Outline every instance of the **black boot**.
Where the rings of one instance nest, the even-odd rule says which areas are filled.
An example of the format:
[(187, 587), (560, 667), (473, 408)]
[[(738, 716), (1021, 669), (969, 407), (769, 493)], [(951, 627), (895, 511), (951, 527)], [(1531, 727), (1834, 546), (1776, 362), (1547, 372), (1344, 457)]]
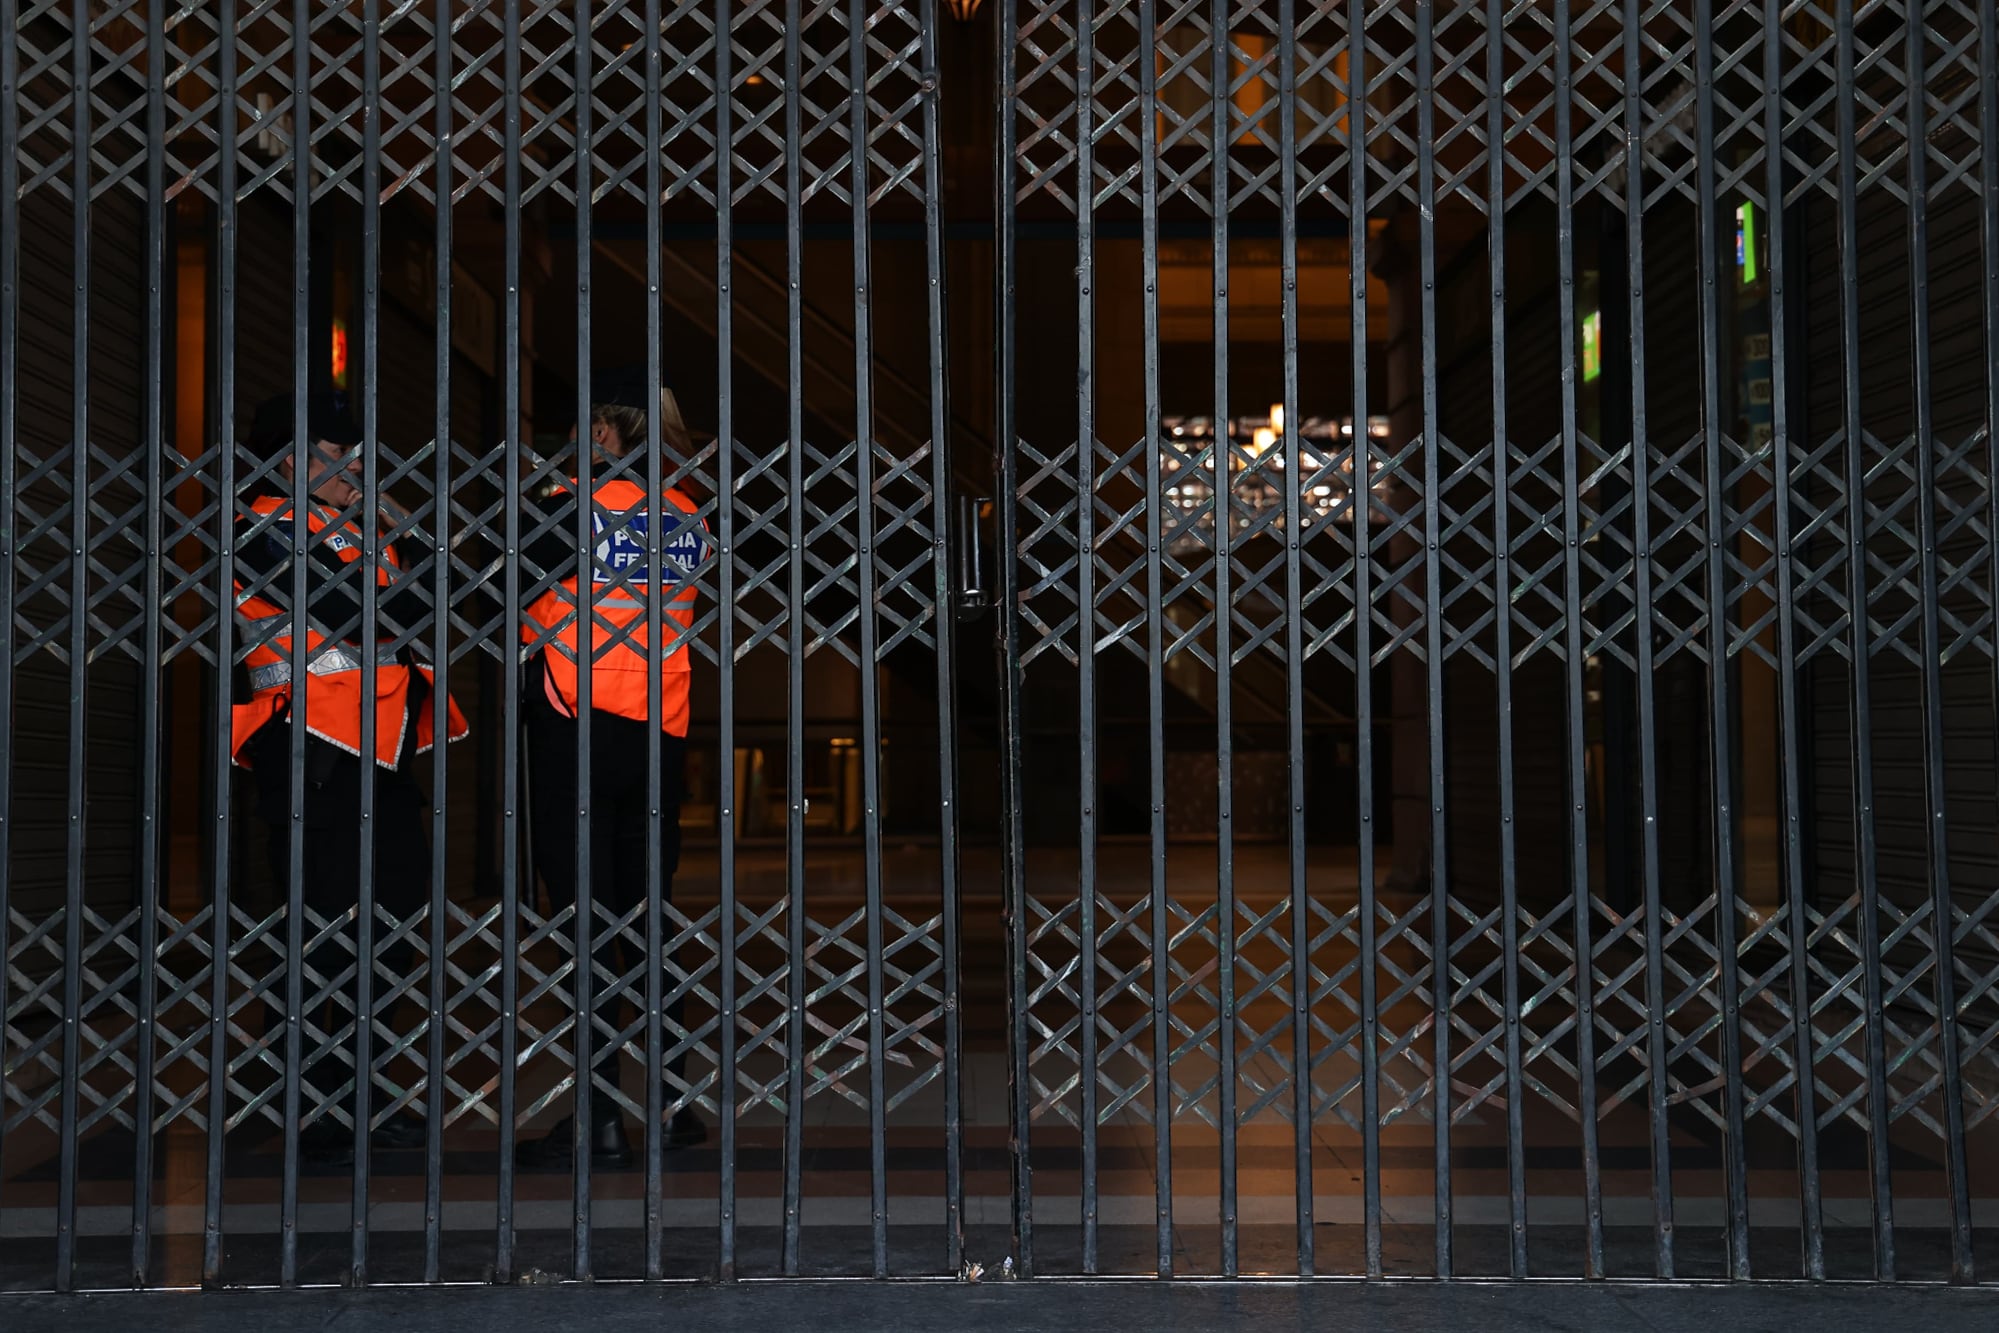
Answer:
[(707, 1140), (707, 1129), (691, 1108), (682, 1108), (672, 1115), (662, 1142), (663, 1150), (668, 1152), (696, 1147)]
[[(590, 1159), (593, 1169), (612, 1170), (628, 1168), (632, 1162), (632, 1152), (624, 1132), (621, 1115), (615, 1103), (593, 1102), (590, 1137)], [(516, 1163), (522, 1169), (532, 1171), (555, 1171), (569, 1169), (574, 1161), (574, 1117), (564, 1117), (542, 1138), (521, 1143), (516, 1148)]]
[(298, 1141), (299, 1156), (302, 1164), (310, 1167), (325, 1168), (351, 1167), (354, 1161), (352, 1129), (339, 1123), (329, 1116), (313, 1122), (300, 1130)]
[[(330, 1168), (351, 1166), (354, 1160), (352, 1129), (327, 1116), (302, 1129), (299, 1140), (301, 1160), (310, 1165)], [(404, 1151), (424, 1148), (427, 1143), (427, 1129), (424, 1122), (406, 1111), (397, 1111), (371, 1130), (369, 1138), (373, 1150)]]
[(377, 1150), (414, 1150), (426, 1148), (428, 1142), (427, 1123), (407, 1110), (399, 1110), (391, 1114), (370, 1131), (370, 1145)]

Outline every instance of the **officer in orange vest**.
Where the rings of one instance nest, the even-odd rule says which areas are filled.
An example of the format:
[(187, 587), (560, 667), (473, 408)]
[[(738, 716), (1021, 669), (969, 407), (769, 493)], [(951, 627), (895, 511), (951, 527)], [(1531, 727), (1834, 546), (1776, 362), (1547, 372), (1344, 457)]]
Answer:
[[(676, 488), (649, 499), (644, 455), (656, 411), (660, 441), (670, 458), (686, 458), (691, 444), (670, 388), (651, 398), (642, 367), (597, 373), (590, 391), (594, 546), (589, 593), (579, 597), (573, 479), (565, 512), (525, 553), (534, 566), (561, 579), (527, 608), (522, 634), (528, 652), (525, 709), (533, 858), (556, 911), (576, 903), (579, 683), (584, 670), (590, 673), (590, 757), (589, 822), (592, 897), (599, 908), (621, 917), (645, 902), (649, 877), (648, 685), (656, 675), (660, 692), (661, 904), (668, 902), (679, 857), (679, 810), (683, 796), (691, 663), (686, 637), (694, 621), (695, 573), (710, 548), (694, 500)], [(590, 1144), (593, 1166), (627, 1167), (633, 1159), (617, 1103), (600, 1091), (591, 1100)], [(569, 1169), (576, 1126), (566, 1117), (547, 1136), (520, 1144), (516, 1161), (531, 1169)], [(643, 977), (646, 960), (602, 919), (592, 923), (601, 975)], [(593, 1065), (600, 1080), (616, 1087), (618, 1076), (617, 1003), (597, 997)], [(662, 1140), (668, 1150), (704, 1142), (707, 1131), (691, 1109), (676, 1111)], [(646, 641), (648, 589), (659, 589), (662, 645)], [(666, 1015), (677, 1024), (682, 1010), (670, 972), (660, 980)], [(649, 531), (657, 523), (663, 567), (649, 571)], [(579, 623), (592, 623), (591, 649), (579, 650)], [(685, 1054), (669, 1057), (666, 1073), (679, 1078)], [(631, 465), (606, 479), (620, 459)]]
[[(364, 659), (375, 656), (374, 902), (399, 919), (420, 912), (429, 899), (428, 800), (414, 778), (415, 759), (434, 743), (436, 701), (430, 670), (394, 640), (427, 620), (431, 608), (390, 541), (380, 543), (376, 578), (379, 639), (364, 642), (360, 580), (365, 574), (362, 521), (382, 523), (384, 516), (358, 516), (362, 435), (341, 393), (316, 389), (306, 401), (309, 443), (308, 510), (302, 529), (294, 514), (294, 400), (289, 394), (259, 405), (246, 444), (261, 460), (279, 459), (237, 522), (234, 540), (235, 617), (242, 658), (234, 669), (233, 757), (252, 779), (276, 883), (285, 884), (290, 872), (292, 740), (294, 727), (304, 727), (304, 903), (322, 917), (338, 919), (358, 905)], [(346, 1005), (328, 1001), (325, 1029), (315, 1033), (316, 1011), (298, 1016), (305, 1025), (302, 1154), (326, 1165), (352, 1162), (352, 1132), (316, 1110), (338, 1101), (348, 1074), (332, 1035), (352, 1022), (356, 997), (352, 922), (333, 937), (306, 953), (306, 1002), (344, 971)], [(414, 946), (377, 921), (375, 931), (376, 1018), (391, 978), (408, 973)], [(306, 678), (302, 693), (293, 679), (291, 599), (295, 560), (304, 560), (307, 595)], [(400, 1111), (373, 1124), (370, 1141), (378, 1148), (421, 1148), (426, 1130), (416, 1118)], [(448, 740), (465, 735), (465, 719), (445, 700)]]

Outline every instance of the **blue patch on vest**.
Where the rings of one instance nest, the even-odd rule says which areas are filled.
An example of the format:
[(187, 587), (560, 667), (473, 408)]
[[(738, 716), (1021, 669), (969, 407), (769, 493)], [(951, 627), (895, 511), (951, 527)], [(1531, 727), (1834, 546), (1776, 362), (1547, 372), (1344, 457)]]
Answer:
[[(643, 592), (648, 579), (648, 548), (650, 513), (643, 508), (616, 514), (594, 513), (593, 522), (596, 537), (594, 581), (600, 585), (627, 578), (635, 591)], [(676, 530), (663, 536), (662, 551), (664, 570), (663, 588), (674, 589), (690, 581), (710, 547), (695, 517), (675, 511)]]

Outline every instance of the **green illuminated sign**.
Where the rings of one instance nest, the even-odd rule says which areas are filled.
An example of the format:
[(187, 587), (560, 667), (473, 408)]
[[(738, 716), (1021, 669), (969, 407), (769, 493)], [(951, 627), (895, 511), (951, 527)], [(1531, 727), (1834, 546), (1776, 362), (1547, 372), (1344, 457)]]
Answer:
[(1737, 261), (1744, 284), (1753, 284), (1759, 280), (1754, 204), (1746, 201), (1737, 208)]
[(1602, 366), (1601, 329), (1600, 312), (1592, 311), (1585, 315), (1582, 321), (1582, 378), (1586, 383), (1600, 377)]

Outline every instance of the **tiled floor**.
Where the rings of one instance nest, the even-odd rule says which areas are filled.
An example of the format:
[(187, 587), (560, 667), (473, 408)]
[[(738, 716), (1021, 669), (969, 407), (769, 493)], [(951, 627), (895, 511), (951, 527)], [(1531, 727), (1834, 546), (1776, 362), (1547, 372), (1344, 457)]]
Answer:
[[(1100, 1272), (1155, 1272), (1161, 1194), (1173, 1225), (1170, 1255), (1180, 1273), (1223, 1269), (1216, 1002), (1199, 943), (1175, 954), (1170, 1141), (1162, 1160), (1152, 1126), (1151, 1039), (1145, 1006), (1104, 1017), (1098, 1062), (1116, 1086), (1101, 1089), (1094, 1199), (1085, 1200), (1074, 1074), (1080, 1037), (1074, 999), (1051, 993), (1067, 937), (1044, 935), (1049, 971), (1037, 971), (1034, 1114), (1025, 1137), (1036, 1267), (1045, 1273), (1081, 1270), (1085, 1203), (1095, 1206)], [(1301, 1145), (1311, 1188), (1317, 1271), (1364, 1272), (1368, 1149), (1357, 1129), (1362, 1071), (1337, 1027), (1315, 1032), (1314, 1115), (1302, 1146), (1287, 1117), (1289, 1038), (1256, 1042), (1288, 1020), (1288, 989), (1254, 995), (1270, 940), (1243, 948), (1245, 1000), (1238, 1048), (1235, 1224), (1243, 1272), (1298, 1272), (1297, 1188)], [(965, 857), (965, 1042), (961, 1106), (965, 1257), (995, 1267), (1014, 1251), (1015, 1198), (998, 877), (986, 851)], [(1389, 1273), (1436, 1272), (1436, 1137), (1426, 1099), (1398, 1100), (1429, 1048), (1427, 990), (1384, 1003), (1382, 1025), (1404, 1042), (1382, 1064), (1384, 1125), (1376, 1149), (1383, 1263)], [(805, 1101), (801, 1126), (801, 1267), (808, 1272), (870, 1272), (870, 1114), (829, 1080)], [(891, 1068), (891, 1088), (910, 1088), (888, 1116), (882, 1154), (891, 1268), (900, 1273), (938, 1273), (946, 1267), (946, 1105), (943, 1079), (920, 1080), (936, 1053), (910, 1045), (919, 1063)], [(1486, 1100), (1469, 1066), (1455, 1071), (1448, 1148), (1457, 1271), (1505, 1273), (1512, 1187), (1503, 1098)], [(1561, 1089), (1532, 1081), (1523, 1097), (1521, 1166), (1532, 1273), (1581, 1276), (1585, 1181), (1580, 1127), (1557, 1106)], [(53, 1265), (60, 1173), (53, 1125), (37, 1117), (9, 1128), (0, 1160), (0, 1289), (46, 1287)], [(228, 1137), (221, 1218), (226, 1279), (248, 1284), (276, 1280), (283, 1156), (273, 1120), (253, 1116)], [(444, 1137), (440, 1259), (445, 1278), (485, 1280), (494, 1264), (499, 1137), (477, 1106), (451, 1120)], [(1611, 1106), (1597, 1123), (1607, 1267), (1615, 1275), (1650, 1276), (1655, 1256), (1650, 1130), (1642, 1097)], [(130, 1284), (134, 1149), (128, 1131), (104, 1120), (87, 1126), (77, 1152), (78, 1281)], [(149, 1281), (171, 1285), (199, 1280), (207, 1199), (206, 1138), (184, 1113), (157, 1140)], [(1723, 1155), (1720, 1133), (1689, 1104), (1670, 1115), (1676, 1250), (1681, 1275), (1723, 1272)], [(1891, 1151), (1900, 1272), (1946, 1275), (1947, 1194), (1939, 1137), (1912, 1112), (1898, 1120)], [(769, 1099), (741, 1108), (734, 1176), (741, 1272), (776, 1272), (784, 1199), (784, 1119)], [(1800, 1196), (1793, 1138), (1764, 1111), (1747, 1134), (1752, 1262), (1762, 1275), (1799, 1274)], [(1866, 1135), (1843, 1117), (1821, 1127), (1819, 1160), (1829, 1269), (1856, 1278), (1874, 1271)], [(722, 1165), (713, 1136), (706, 1146), (666, 1158), (659, 1209), (669, 1271), (691, 1277), (715, 1271)], [(377, 1152), (369, 1176), (370, 1276), (421, 1278), (425, 1217), (423, 1153)], [(300, 1271), (337, 1279), (349, 1263), (353, 1184), (350, 1170), (303, 1169), (299, 1189)], [(574, 1185), (567, 1173), (519, 1176), (514, 1191), (522, 1270), (573, 1271)], [(645, 1183), (640, 1173), (597, 1173), (592, 1181), (595, 1272), (606, 1277), (641, 1274)], [(935, 913), (935, 848), (893, 848), (885, 868), (891, 906), (908, 922)], [(1969, 1186), (1980, 1243), (1999, 1239), (1999, 1118), (1974, 1128)], [(1107, 848), (1098, 875), (1106, 922), (1143, 899), (1150, 873), (1143, 846)], [(853, 856), (816, 863), (808, 889), (815, 920), (841, 922), (863, 901)], [(1249, 846), (1237, 861), (1251, 919), (1280, 898), (1282, 850)], [(1168, 885), (1178, 902), (1213, 901), (1212, 851), (1175, 848)], [(528, 1132), (565, 1113), (555, 1062), (538, 1056), (521, 1073), (521, 1106), (555, 1093)], [(777, 901), (783, 888), (782, 861), (755, 851), (738, 868), (742, 902)], [(1330, 854), (1314, 859), (1314, 893), (1336, 913), (1351, 910), (1352, 861)], [(1053, 905), (1074, 881), (1075, 859), (1037, 852), (1028, 867), (1034, 892)], [(745, 1043), (745, 1084), (783, 1088), (783, 1045)], [(679, 905), (698, 914), (714, 867), (697, 854), (684, 871)], [(1351, 950), (1322, 944), (1313, 955), (1320, 985), (1350, 967)], [(1385, 988), (1413, 957), (1405, 940), (1383, 948)], [(1551, 1037), (1529, 1069), (1539, 1081), (1565, 1048)], [(560, 987), (528, 1015), (545, 1028), (564, 1003)], [(1249, 1110), (1271, 1088), (1278, 1100)]]
[[(871, 1152), (865, 1114), (828, 1097), (802, 1131), (802, 1257), (806, 1272), (869, 1272)], [(995, 1266), (1010, 1253), (1013, 1215), (1004, 1054), (976, 1051), (966, 1063), (963, 1146), (968, 1258)], [(1129, 1107), (1102, 1126), (1096, 1142), (1100, 1272), (1152, 1272), (1156, 1266), (1157, 1152), (1150, 1127)], [(939, 1272), (944, 1264), (946, 1133), (921, 1101), (894, 1116), (883, 1153), (896, 1271)], [(1241, 1130), (1236, 1151), (1240, 1264), (1243, 1272), (1297, 1272), (1296, 1141), (1288, 1125), (1256, 1123)], [(1555, 1116), (1530, 1117), (1525, 1178), (1532, 1272), (1580, 1276), (1583, 1179), (1576, 1126)], [(1504, 1273), (1509, 1212), (1504, 1128), (1489, 1117), (1452, 1131), (1453, 1205), (1459, 1271)], [(1435, 1272), (1434, 1141), (1427, 1121), (1389, 1127), (1379, 1149), (1385, 1263), (1391, 1273)], [(282, 1162), (275, 1135), (235, 1135), (225, 1161), (226, 1272), (236, 1282), (274, 1281)], [(446, 1136), (441, 1223), (445, 1275), (474, 1281), (491, 1274), (498, 1140), (490, 1130), (454, 1129)], [(1316, 1123), (1308, 1146), (1319, 1272), (1364, 1271), (1365, 1155), (1359, 1136), (1330, 1116)], [(80, 1263), (112, 1286), (130, 1281), (131, 1141), (107, 1131), (82, 1143), (77, 1198)], [(1221, 1272), (1220, 1136), (1204, 1124), (1176, 1122), (1168, 1156), (1174, 1263), (1181, 1272)], [(16, 1289), (45, 1286), (53, 1254), (57, 1163), (15, 1135), (6, 1148), (15, 1168), (0, 1190), (0, 1284)], [(169, 1285), (199, 1279), (206, 1142), (184, 1124), (162, 1136), (154, 1198), (153, 1281)], [(1611, 1272), (1640, 1277), (1653, 1271), (1651, 1180), (1643, 1119), (1618, 1116), (1603, 1124), (1605, 1219)], [(1036, 1258), (1042, 1271), (1079, 1271), (1082, 1142), (1069, 1125), (1037, 1122), (1029, 1137)], [(761, 1107), (739, 1127), (736, 1178), (742, 1271), (775, 1271), (783, 1197), (783, 1127)], [(377, 1152), (370, 1177), (371, 1272), (420, 1278), (425, 1213), (422, 1152)], [(715, 1265), (720, 1188), (718, 1153), (709, 1145), (665, 1158), (659, 1219), (673, 1237), (669, 1270), (696, 1277)], [(1681, 1274), (1722, 1271), (1720, 1151), (1712, 1137), (1688, 1129), (1675, 1134), (1676, 1232)], [(1828, 1137), (1823, 1182), (1830, 1261), (1846, 1276), (1872, 1271), (1863, 1140)], [(561, 1174), (517, 1176), (515, 1196), (523, 1269), (571, 1272), (572, 1179)], [(1948, 1221), (1940, 1165), (1911, 1150), (1898, 1154), (1894, 1182), (1905, 1273), (1947, 1263), (1938, 1229)], [(305, 1270), (345, 1271), (353, 1213), (349, 1170), (302, 1170), (298, 1222)], [(1799, 1273), (1797, 1185), (1790, 1164), (1757, 1157), (1750, 1184), (1757, 1270), (1776, 1276)], [(617, 1171), (592, 1176), (595, 1270), (601, 1276), (639, 1276), (644, 1175)], [(1981, 1239), (1999, 1240), (1999, 1189), (1982, 1161), (1973, 1194)]]
[(1861, 1333), (1895, 1325), (1944, 1332), (1991, 1328), (1999, 1319), (1999, 1292), (1945, 1287), (1633, 1286), (1622, 1284), (1259, 1283), (1245, 1284), (984, 1281), (886, 1284), (845, 1282), (669, 1286), (595, 1284), (552, 1287), (302, 1291), (180, 1295), (147, 1293), (82, 1297), (0, 1297), (0, 1316), (12, 1333), (121, 1333), (136, 1326), (193, 1333), (238, 1333), (245, 1328), (336, 1327), (346, 1333), (397, 1333), (414, 1327), (438, 1333), (486, 1333), (497, 1328), (532, 1328), (545, 1333), (619, 1333), (693, 1327), (708, 1333), (763, 1333), (777, 1327), (832, 1333), (889, 1328), (996, 1330), (1204, 1330), (1227, 1327), (1343, 1333), (1379, 1329), (1540, 1333), (1548, 1329), (1648, 1328), (1663, 1333), (1703, 1333), (1717, 1327), (1748, 1333), (1809, 1327), (1820, 1333)]

